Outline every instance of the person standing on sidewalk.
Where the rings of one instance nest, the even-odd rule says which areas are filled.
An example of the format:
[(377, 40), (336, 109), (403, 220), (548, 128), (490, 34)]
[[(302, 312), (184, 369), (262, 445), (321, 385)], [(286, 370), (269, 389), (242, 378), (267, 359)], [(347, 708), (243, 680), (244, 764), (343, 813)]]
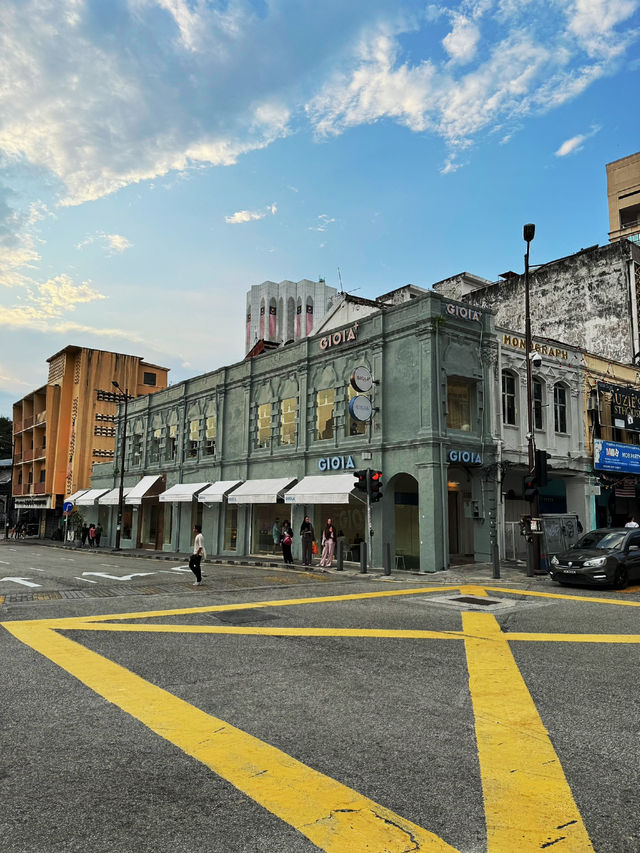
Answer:
[(312, 563), (312, 553), (313, 543), (315, 536), (313, 525), (311, 524), (309, 516), (306, 515), (300, 529), (300, 533), (302, 540), (302, 556), (304, 566), (309, 567)]
[(193, 585), (196, 586), (201, 585), (202, 581), (201, 570), (201, 561), (206, 558), (206, 553), (200, 525), (195, 525), (194, 530), (195, 536), (193, 552), (189, 561), (189, 567), (194, 574), (196, 579)]
[(336, 544), (337, 536), (335, 528), (330, 517), (328, 519), (322, 535), (322, 554), (320, 562), (320, 567), (331, 567)]
[(281, 540), (283, 559), (285, 565), (293, 564), (293, 560), (291, 551), (293, 531), (288, 521), (285, 519), (282, 529)]

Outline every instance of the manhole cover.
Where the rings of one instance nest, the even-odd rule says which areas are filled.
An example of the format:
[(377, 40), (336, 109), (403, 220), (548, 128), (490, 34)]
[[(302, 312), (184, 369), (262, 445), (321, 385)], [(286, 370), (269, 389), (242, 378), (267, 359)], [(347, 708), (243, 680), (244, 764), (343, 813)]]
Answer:
[(487, 607), (495, 606), (501, 603), (501, 602), (492, 599), (469, 596), (462, 596), (451, 598), (451, 601), (465, 604), (476, 605)]
[(239, 609), (235, 610), (219, 612), (210, 614), (210, 618), (220, 621), (227, 624), (240, 625), (255, 622), (269, 621), (279, 618), (277, 614), (259, 609)]

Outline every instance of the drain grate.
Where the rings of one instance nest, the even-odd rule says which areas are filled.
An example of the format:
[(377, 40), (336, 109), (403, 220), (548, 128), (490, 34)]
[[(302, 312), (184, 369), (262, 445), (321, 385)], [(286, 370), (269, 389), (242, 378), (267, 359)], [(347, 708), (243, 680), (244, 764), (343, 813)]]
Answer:
[(230, 611), (225, 611), (209, 614), (209, 618), (228, 624), (235, 625), (241, 625), (256, 622), (261, 622), (273, 620), (279, 618), (278, 614), (258, 609), (237, 609)]
[(489, 599), (485, 597), (462, 596), (458, 597), (454, 597), (449, 600), (465, 604), (476, 605), (487, 607), (495, 606), (501, 604), (500, 601)]

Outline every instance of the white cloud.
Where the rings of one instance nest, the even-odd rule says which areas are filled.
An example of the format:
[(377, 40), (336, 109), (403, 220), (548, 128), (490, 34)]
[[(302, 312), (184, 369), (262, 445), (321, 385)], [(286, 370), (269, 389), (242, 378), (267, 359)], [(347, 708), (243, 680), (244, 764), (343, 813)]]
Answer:
[(108, 254), (121, 253), (134, 245), (125, 237), (118, 234), (107, 234), (103, 232), (98, 232), (94, 235), (89, 235), (77, 244), (76, 248), (81, 249), (88, 245), (96, 243), (100, 244)]
[(325, 214), (322, 214), (317, 217), (317, 224), (314, 226), (310, 226), (308, 230), (311, 230), (321, 232), (325, 232), (330, 224), (336, 223), (336, 218), (332, 218)]
[(266, 207), (265, 209), (257, 211), (241, 210), (225, 217), (225, 222), (228, 224), (243, 224), (249, 222), (263, 219), (269, 214), (274, 215), (277, 211), (277, 206), (275, 203)]
[[(540, 0), (517, 3), (502, 0), (482, 39), (479, 18), (490, 10), (489, 2), (461, 3), (459, 12), (432, 8), (425, 17), (435, 23), (448, 15), (453, 21), (453, 28), (442, 42), (448, 58), (440, 59), (434, 54), (411, 61), (402, 54), (403, 35), (411, 30), (408, 24), (373, 28), (354, 50), (350, 66), (338, 71), (307, 104), (307, 113), (319, 137), (338, 134), (353, 126), (390, 119), (416, 132), (431, 132), (445, 139), (451, 152), (469, 146), (479, 133), (514, 123), (519, 125), (526, 115), (546, 112), (578, 95), (599, 78), (616, 70), (618, 61), (639, 34), (634, 29), (620, 27), (639, 7), (639, 0), (577, 0), (569, 4), (549, 4)], [(444, 171), (453, 171), (453, 161), (449, 155)], [(503, 129), (503, 140), (510, 128)]]
[(453, 61), (461, 64), (469, 62), (474, 58), (480, 36), (479, 30), (475, 23), (462, 15), (454, 14), (453, 17), (454, 25), (452, 30), (443, 40), (443, 47)]
[(576, 153), (582, 150), (584, 142), (596, 134), (601, 129), (598, 127), (594, 127), (587, 133), (577, 135), (564, 141), (561, 145), (555, 152), (555, 157), (563, 157), (573, 153)]

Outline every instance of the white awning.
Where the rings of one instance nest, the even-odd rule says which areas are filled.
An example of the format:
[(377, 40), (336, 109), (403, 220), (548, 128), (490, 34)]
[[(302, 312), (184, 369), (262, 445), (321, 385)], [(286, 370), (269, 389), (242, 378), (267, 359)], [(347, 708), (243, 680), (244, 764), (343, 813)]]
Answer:
[(71, 502), (75, 504), (79, 496), (84, 494), (89, 490), (85, 489), (82, 489), (77, 491), (70, 496), (64, 499), (64, 502)]
[(189, 502), (201, 491), (210, 485), (210, 481), (200, 483), (177, 484), (171, 487), (167, 490), (159, 495), (160, 502)]
[(353, 474), (324, 475), (306, 476), (285, 495), (285, 503), (298, 504), (348, 504), (355, 485), (355, 479)]
[[(119, 487), (116, 487), (108, 492), (98, 499), (98, 505), (118, 506), (119, 502)], [(131, 490), (131, 487), (124, 487), (123, 494), (126, 497)]]
[(259, 503), (277, 503), (280, 496), (281, 498), (286, 490), (296, 483), (296, 478), (285, 477), (284, 478), (249, 480), (242, 484), (227, 497), (228, 503), (248, 504)]
[(125, 503), (129, 505), (141, 505), (142, 499), (149, 491), (157, 481), (161, 479), (161, 475), (150, 475), (142, 478), (138, 484), (131, 488), (126, 498)]
[(240, 480), (227, 480), (225, 481), (218, 481), (209, 486), (203, 491), (198, 494), (198, 501), (202, 503), (221, 503), (226, 495), (244, 481)]
[(98, 499), (109, 491), (109, 489), (92, 489), (85, 492), (76, 500), (76, 504), (80, 506), (90, 506), (95, 505)]

